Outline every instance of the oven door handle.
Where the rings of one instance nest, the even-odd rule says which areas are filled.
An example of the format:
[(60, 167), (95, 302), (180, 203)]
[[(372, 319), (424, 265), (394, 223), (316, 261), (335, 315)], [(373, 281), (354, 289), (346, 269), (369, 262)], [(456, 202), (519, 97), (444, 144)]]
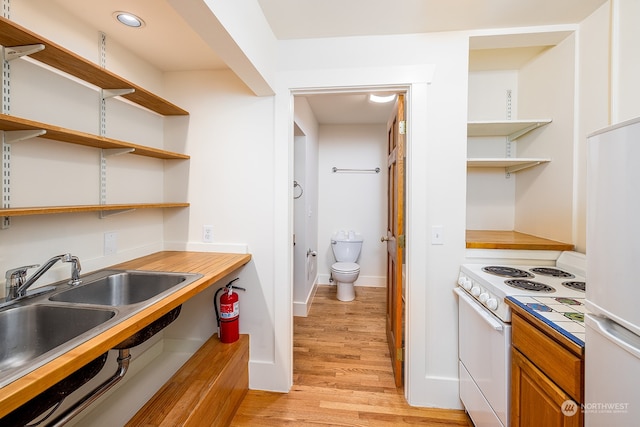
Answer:
[(479, 315), (496, 331), (502, 331), (503, 327), (502, 323), (496, 319), (483, 308), (479, 306), (480, 303), (476, 301), (466, 294), (466, 292), (462, 290), (458, 287), (453, 290), (459, 297), (459, 298), (465, 302)]

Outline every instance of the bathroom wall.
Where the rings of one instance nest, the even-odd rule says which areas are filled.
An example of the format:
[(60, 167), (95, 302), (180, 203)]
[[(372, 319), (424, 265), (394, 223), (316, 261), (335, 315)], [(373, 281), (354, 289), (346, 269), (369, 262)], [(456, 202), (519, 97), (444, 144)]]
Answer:
[(295, 242), (294, 246), (293, 311), (294, 316), (306, 316), (310, 307), (316, 287), (316, 280), (318, 273), (318, 258), (309, 252), (318, 252), (318, 123), (305, 97), (295, 97), (294, 116), (295, 127), (294, 158), (294, 180), (301, 186), (294, 189), (293, 195), (300, 197), (294, 199), (294, 226)]
[[(328, 284), (331, 264), (335, 262), (331, 248), (330, 239), (333, 233), (340, 230), (354, 230), (362, 234), (364, 241), (361, 255), (358, 262), (361, 269), (356, 286), (385, 286), (386, 268), (385, 245), (380, 242), (380, 236), (385, 235), (387, 210), (386, 145), (386, 125), (321, 125), (319, 132), (319, 154), (318, 167), (319, 189), (318, 260), (319, 284)], [(332, 167), (343, 168), (369, 169), (381, 167), (380, 173), (368, 172), (333, 172)]]

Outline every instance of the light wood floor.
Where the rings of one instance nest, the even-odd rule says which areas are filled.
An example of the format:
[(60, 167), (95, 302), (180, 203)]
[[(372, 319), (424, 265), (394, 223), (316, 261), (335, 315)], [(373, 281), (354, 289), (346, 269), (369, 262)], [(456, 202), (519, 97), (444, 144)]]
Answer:
[(417, 408), (411, 407), (406, 403), (402, 390), (395, 389), (385, 332), (385, 288), (357, 287), (357, 300), (347, 303), (338, 301), (335, 297), (335, 288), (331, 286), (320, 286), (315, 297), (308, 318), (294, 317), (294, 384), (290, 392), (286, 394), (257, 391), (249, 391), (232, 422), (231, 426), (393, 426), (404, 425), (437, 426), (474, 426), (463, 411)]

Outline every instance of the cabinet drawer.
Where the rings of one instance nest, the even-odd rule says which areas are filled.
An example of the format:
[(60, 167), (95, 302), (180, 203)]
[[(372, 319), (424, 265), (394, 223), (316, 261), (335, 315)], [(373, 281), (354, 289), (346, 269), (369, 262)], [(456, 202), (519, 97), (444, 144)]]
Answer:
[(553, 381), (577, 402), (582, 404), (583, 400), (582, 392), (583, 364), (582, 359), (572, 353), (521, 317), (514, 313), (512, 320), (512, 345), (521, 352)]

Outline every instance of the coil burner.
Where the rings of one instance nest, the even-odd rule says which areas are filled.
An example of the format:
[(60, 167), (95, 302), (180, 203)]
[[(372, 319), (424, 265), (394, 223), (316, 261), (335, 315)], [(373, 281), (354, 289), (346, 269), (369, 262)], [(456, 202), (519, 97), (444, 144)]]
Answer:
[(537, 274), (554, 277), (561, 278), (574, 278), (574, 275), (565, 271), (556, 268), (548, 267), (537, 267), (535, 268), (531, 268), (530, 271)]
[(586, 282), (582, 281), (566, 281), (561, 284), (568, 288), (573, 289), (584, 292), (586, 288)]
[(505, 280), (505, 284), (514, 288), (530, 291), (550, 293), (555, 292), (554, 288), (545, 284), (528, 280), (515, 279), (511, 280)]
[(519, 269), (510, 267), (502, 266), (487, 266), (482, 268), (483, 271), (491, 274), (503, 277), (520, 278), (533, 278), (534, 275), (526, 271)]

